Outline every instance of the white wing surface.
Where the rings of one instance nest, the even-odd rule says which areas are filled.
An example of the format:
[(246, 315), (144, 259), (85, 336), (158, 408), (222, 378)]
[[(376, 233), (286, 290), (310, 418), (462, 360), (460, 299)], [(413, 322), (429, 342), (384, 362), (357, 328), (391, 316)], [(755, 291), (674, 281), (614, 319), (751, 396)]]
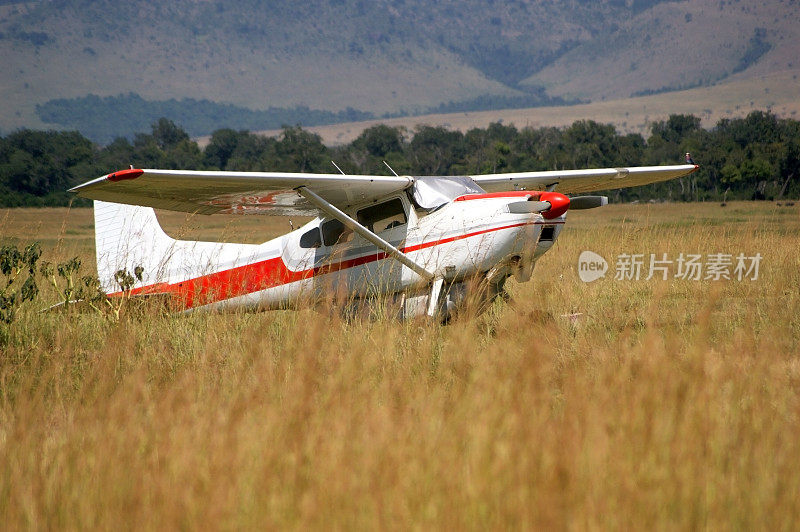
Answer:
[(689, 164), (685, 165), (636, 167), (532, 172), (480, 175), (470, 176), (476, 183), (489, 192), (515, 190), (515, 189), (540, 190), (553, 186), (555, 191), (570, 194), (632, 187), (654, 183), (684, 176), (693, 172), (700, 166)]
[(71, 191), (82, 197), (110, 202), (144, 206), (170, 210), (204, 214), (225, 213), (284, 215), (315, 215), (319, 210), (294, 190), (305, 185), (324, 199), (342, 209), (356, 204), (377, 200), (411, 186), (414, 179), (407, 177), (265, 172), (244, 172), (131, 169), (109, 174), (75, 187)]
[[(71, 191), (82, 197), (105, 201), (201, 214), (227, 213), (285, 215), (316, 215), (318, 208), (296, 192), (297, 187), (305, 186), (330, 203), (341, 209), (377, 200), (406, 189), (414, 184), (413, 177), (267, 172), (245, 172), (130, 169), (109, 174), (75, 187)], [(510, 173), (468, 176), (487, 192), (506, 191), (518, 189), (535, 190), (551, 189), (562, 193), (571, 194), (639, 186), (684, 176), (696, 171), (698, 165), (682, 165)]]

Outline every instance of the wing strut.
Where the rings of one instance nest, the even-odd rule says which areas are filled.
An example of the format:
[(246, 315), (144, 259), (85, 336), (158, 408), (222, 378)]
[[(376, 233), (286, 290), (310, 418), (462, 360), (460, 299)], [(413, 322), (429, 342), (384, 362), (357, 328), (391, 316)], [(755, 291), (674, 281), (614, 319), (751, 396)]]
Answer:
[(384, 240), (339, 209), (319, 196), (311, 190), (304, 186), (296, 188), (298, 193), (326, 213), (342, 222), (347, 227), (363, 237), (370, 242), (428, 281), (434, 279), (434, 274), (430, 272), (420, 265), (412, 260), (395, 247), (388, 242)]

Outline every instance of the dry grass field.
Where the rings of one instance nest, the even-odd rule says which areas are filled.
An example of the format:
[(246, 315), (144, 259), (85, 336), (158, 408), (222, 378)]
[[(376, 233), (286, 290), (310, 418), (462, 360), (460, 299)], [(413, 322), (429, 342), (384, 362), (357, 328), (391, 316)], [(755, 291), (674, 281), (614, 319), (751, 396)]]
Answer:
[[(497, 302), (486, 315), (443, 326), (421, 321), (342, 320), (332, 314), (312, 311), (176, 316), (150, 312), (129, 315), (117, 323), (97, 314), (43, 314), (25, 307), (0, 348), (0, 521), (9, 529), (32, 528), (459, 528), (792, 529), (800, 522), (800, 222), (798, 207), (735, 202), (723, 208), (716, 204), (617, 205), (573, 214), (555, 248), (539, 262), (532, 282), (511, 285), (512, 302)], [(614, 280), (614, 258), (625, 253), (762, 255), (757, 280)], [(91, 210), (0, 210), (0, 243), (42, 241), (47, 259), (80, 255), (86, 265), (93, 263)], [(164, 223), (177, 233), (259, 241), (286, 230), (286, 220), (209, 218), (204, 229), (171, 214)], [(577, 256), (586, 249), (601, 253), (612, 267), (605, 278), (587, 284), (578, 280)]]

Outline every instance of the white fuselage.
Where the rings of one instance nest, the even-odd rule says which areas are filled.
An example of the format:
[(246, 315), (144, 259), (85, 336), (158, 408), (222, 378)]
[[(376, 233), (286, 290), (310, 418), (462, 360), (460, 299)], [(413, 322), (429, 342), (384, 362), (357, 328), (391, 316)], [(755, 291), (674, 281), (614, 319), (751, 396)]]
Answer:
[[(185, 309), (268, 309), (292, 307), (328, 293), (352, 301), (380, 295), (401, 294), (405, 297), (415, 297), (426, 292), (430, 282), (358, 235), (350, 235), (349, 241), (335, 243), (314, 235), (330, 219), (316, 218), (301, 228), (260, 245), (171, 240), (169, 250), (162, 250), (162, 263), (151, 269), (133, 293), (170, 292)], [(547, 221), (538, 213), (509, 213), (508, 204), (521, 199), (505, 197), (479, 198), (450, 202), (429, 213), (414, 209), (406, 194), (399, 194), (394, 199), (402, 201), (407, 221), (375, 233), (449, 285), (485, 273), (504, 265), (513, 265), (513, 273), (523, 280), (529, 278), (535, 260), (551, 246), (564, 224), (564, 216)], [(359, 211), (357, 206), (347, 212), (355, 217)], [(543, 227), (547, 228), (541, 241)]]

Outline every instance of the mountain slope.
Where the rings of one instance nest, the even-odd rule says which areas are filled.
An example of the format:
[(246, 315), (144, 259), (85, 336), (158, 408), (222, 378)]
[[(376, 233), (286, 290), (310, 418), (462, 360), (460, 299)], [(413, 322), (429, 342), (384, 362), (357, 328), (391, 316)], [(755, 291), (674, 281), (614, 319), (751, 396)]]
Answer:
[(800, 2), (793, 0), (780, 0), (773, 2), (745, 1), (694, 0), (690, 2), (671, 2), (658, 5), (621, 22), (617, 31), (600, 35), (574, 48), (540, 71), (522, 81), (523, 86), (545, 86), (551, 94), (592, 100), (621, 98), (655, 92), (700, 86), (799, 68), (798, 58), (800, 51), (800, 29), (797, 22), (800, 11)]
[(798, 52), (798, 33), (793, 27), (799, 6), (795, 0), (759, 4), (756, 0), (680, 2), (653, 0), (564, 1), (536, 0), (483, 1), (363, 0), (256, 1), (182, 0), (161, 3), (150, 0), (61, 0), (0, 4), (0, 52), (4, 76), (0, 76), (0, 131), (21, 127), (46, 127), (35, 107), (55, 99), (134, 94), (149, 101), (190, 98), (234, 105), (257, 110), (301, 106), (338, 112), (348, 107), (376, 114), (417, 112), (444, 103), (482, 98), (523, 96), (546, 86), (549, 94), (596, 100), (642, 92), (716, 82), (730, 76), (760, 75), (787, 68)]

